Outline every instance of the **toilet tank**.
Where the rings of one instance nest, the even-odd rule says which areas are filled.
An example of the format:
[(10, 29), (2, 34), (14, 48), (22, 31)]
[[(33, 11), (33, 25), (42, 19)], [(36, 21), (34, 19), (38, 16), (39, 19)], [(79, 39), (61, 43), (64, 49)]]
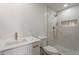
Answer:
[(39, 36), (40, 42), (40, 46), (42, 47), (47, 46), (47, 36)]

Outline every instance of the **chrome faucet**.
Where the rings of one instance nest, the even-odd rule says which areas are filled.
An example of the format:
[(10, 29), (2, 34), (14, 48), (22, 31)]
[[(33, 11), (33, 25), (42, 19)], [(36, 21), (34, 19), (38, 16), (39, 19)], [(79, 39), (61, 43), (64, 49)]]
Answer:
[(15, 39), (18, 40), (18, 33), (16, 31), (15, 35)]

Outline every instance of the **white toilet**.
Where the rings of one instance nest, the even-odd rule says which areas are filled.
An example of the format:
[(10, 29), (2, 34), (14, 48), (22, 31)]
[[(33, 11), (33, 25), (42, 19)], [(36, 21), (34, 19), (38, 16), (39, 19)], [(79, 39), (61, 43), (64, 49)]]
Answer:
[(39, 36), (39, 37), (41, 40), (40, 45), (46, 54), (47, 53), (49, 55), (60, 55), (58, 50), (55, 48), (49, 45), (47, 45), (47, 37), (45, 36)]

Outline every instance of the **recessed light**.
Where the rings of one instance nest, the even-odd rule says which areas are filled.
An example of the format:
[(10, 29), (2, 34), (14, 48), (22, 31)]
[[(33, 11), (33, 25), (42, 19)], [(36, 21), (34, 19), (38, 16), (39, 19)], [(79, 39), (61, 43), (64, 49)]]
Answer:
[(65, 4), (64, 7), (67, 7), (68, 5), (69, 4)]

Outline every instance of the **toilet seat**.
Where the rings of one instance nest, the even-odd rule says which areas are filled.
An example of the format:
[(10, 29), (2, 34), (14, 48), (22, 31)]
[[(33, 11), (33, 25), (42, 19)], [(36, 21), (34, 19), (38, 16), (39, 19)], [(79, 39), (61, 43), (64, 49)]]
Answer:
[(51, 46), (46, 46), (42, 48), (46, 51), (44, 52), (48, 53), (50, 55), (59, 55), (59, 51), (55, 48)]

